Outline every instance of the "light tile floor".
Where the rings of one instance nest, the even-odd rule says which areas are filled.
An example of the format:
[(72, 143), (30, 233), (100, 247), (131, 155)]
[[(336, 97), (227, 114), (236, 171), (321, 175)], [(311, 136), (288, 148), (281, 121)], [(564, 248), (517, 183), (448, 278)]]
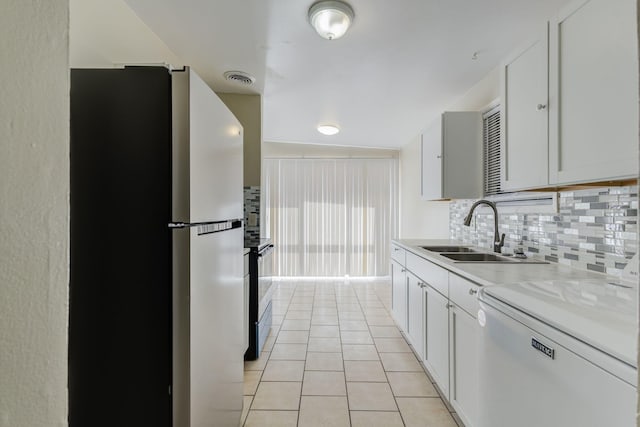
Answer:
[(274, 281), (273, 312), (273, 326), (260, 358), (255, 361), (245, 362), (244, 407), (242, 423), (245, 427), (286, 426), (352, 426), (383, 427), (406, 426), (452, 427), (463, 426), (453, 411), (440, 397), (436, 388), (426, 373), (390, 316), (391, 288), (389, 281), (336, 281), (282, 280)]

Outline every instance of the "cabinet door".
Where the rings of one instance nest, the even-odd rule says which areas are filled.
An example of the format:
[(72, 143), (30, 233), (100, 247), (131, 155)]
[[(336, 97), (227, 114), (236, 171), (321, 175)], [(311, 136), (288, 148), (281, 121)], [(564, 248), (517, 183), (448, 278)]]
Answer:
[(510, 191), (547, 186), (548, 181), (548, 27), (546, 24), (543, 33), (535, 40), (529, 43), (526, 48), (507, 60), (503, 68), (502, 89), (502, 132), (503, 174), (502, 189)]
[(404, 266), (393, 260), (391, 261), (392, 283), (392, 313), (395, 321), (400, 328), (405, 332), (407, 328), (407, 278)]
[(421, 359), (424, 359), (424, 340), (425, 336), (424, 331), (425, 326), (424, 309), (424, 292), (425, 284), (419, 278), (408, 272), (408, 320), (407, 333), (415, 350)]
[(638, 71), (636, 7), (636, 0), (589, 0), (576, 3), (562, 10), (552, 22), (550, 29), (550, 132), (549, 136), (550, 148), (549, 159), (551, 184), (564, 184), (632, 177), (637, 177), (638, 169)]
[(426, 340), (425, 363), (431, 375), (442, 391), (445, 397), (449, 397), (449, 321), (448, 308), (449, 304), (448, 299), (443, 296), (429, 286), (425, 287), (426, 315)]
[(391, 259), (396, 261), (397, 262), (401, 265), (406, 265), (406, 251), (402, 248), (396, 245), (397, 244), (392, 244), (391, 247)]
[(450, 357), (450, 402), (466, 426), (471, 427), (477, 425), (478, 409), (479, 378), (478, 369), (478, 338), (480, 331), (479, 326), (474, 318), (454, 304), (450, 309), (450, 347), (449, 351)]
[(442, 158), (443, 162), (442, 171), (442, 197), (447, 199), (462, 198), (480, 198), (483, 193), (483, 178), (482, 174), (483, 166), (482, 141), (482, 115), (478, 112), (444, 112), (442, 119), (442, 146), (443, 151)]
[(436, 120), (422, 135), (421, 170), (421, 194), (423, 199), (432, 200), (447, 198), (477, 198), (482, 196), (482, 123), (481, 114), (477, 112), (444, 112), (440, 120)]
[(421, 136), (421, 195), (423, 199), (428, 200), (443, 199), (443, 176), (442, 165), (443, 161), (442, 157), (443, 153), (442, 142), (442, 121), (441, 119), (434, 122)]

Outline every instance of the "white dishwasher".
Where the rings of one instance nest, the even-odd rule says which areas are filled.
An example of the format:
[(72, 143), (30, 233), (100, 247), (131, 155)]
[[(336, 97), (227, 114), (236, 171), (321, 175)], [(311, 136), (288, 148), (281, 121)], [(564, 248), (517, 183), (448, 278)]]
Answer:
[(542, 281), (484, 288), (480, 293), (480, 309), (478, 317), (482, 332), (479, 358), (480, 380), (480, 427), (523, 427), (554, 426), (571, 427), (636, 426), (637, 340), (637, 283), (601, 280), (576, 280), (572, 281)]

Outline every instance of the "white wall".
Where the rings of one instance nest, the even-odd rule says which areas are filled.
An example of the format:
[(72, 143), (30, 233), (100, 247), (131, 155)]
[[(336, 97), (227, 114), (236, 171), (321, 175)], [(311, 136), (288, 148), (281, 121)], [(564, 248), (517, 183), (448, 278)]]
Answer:
[(63, 426), (67, 424), (67, 354), (69, 207), (69, 89), (68, 66), (68, 0), (3, 0), (0, 7), (0, 55), (2, 86), (0, 101), (0, 334), (0, 426), (14, 427)]
[(263, 144), (263, 158), (298, 158), (303, 157), (326, 158), (346, 158), (355, 157), (378, 158), (394, 158), (398, 157), (398, 150), (358, 147), (339, 146), (333, 145), (309, 144), (286, 143), (276, 142), (265, 142)]
[(497, 67), (481, 80), (468, 90), (464, 95), (447, 106), (446, 111), (478, 111), (484, 108), (490, 104), (500, 96), (500, 67)]
[(157, 64), (166, 63), (178, 67), (184, 65), (180, 58), (171, 51), (128, 6), (123, 0), (69, 0), (70, 10), (70, 67), (85, 68), (109, 68), (116, 64)]
[[(400, 153), (400, 238), (449, 238), (449, 217), (448, 202), (423, 201), (420, 197), (420, 135), (417, 136), (403, 147)], [(475, 85), (464, 95), (445, 108), (446, 111), (475, 111), (480, 110), (499, 97), (500, 68), (496, 68)], [(430, 120), (425, 124), (425, 128), (430, 125)], [(441, 119), (438, 117), (434, 117), (431, 121)]]
[(0, 97), (0, 227), (0, 390), (0, 427), (66, 426), (68, 409), (67, 372), (67, 351), (69, 256), (69, 67), (110, 67), (115, 63), (163, 62), (181, 65), (180, 61), (130, 10), (122, 0), (103, 1), (95, 0), (4, 0), (0, 9), (0, 21), (2, 93)]
[(420, 158), (421, 152), (420, 137), (418, 134), (410, 143), (403, 147), (400, 153), (400, 238), (449, 238), (449, 203), (445, 201), (423, 201), (420, 197)]
[(223, 93), (216, 93), (220, 98), (240, 122), (243, 128), (243, 186), (259, 186), (261, 183), (261, 173), (262, 165), (261, 161), (262, 129), (262, 96), (258, 95)]

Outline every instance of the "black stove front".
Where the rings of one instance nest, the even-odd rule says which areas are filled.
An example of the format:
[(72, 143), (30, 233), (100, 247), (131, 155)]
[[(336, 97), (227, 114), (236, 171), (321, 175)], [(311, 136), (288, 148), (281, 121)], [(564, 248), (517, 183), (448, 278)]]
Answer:
[(262, 239), (258, 244), (246, 246), (250, 248), (249, 261), (250, 286), (249, 295), (249, 346), (245, 354), (245, 360), (254, 360), (258, 358), (271, 329), (272, 321), (272, 295), (273, 291), (272, 282), (272, 261), (273, 245), (270, 241)]

